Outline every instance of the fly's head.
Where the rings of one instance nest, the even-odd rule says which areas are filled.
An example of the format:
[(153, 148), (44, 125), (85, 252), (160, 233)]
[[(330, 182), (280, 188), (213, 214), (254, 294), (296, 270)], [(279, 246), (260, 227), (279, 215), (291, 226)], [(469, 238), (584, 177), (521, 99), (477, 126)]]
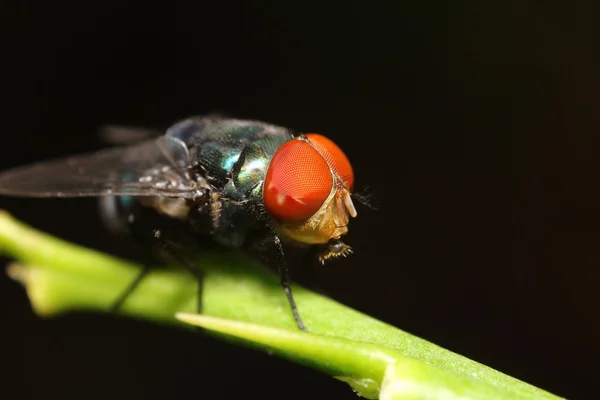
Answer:
[(263, 188), (263, 198), (266, 209), (273, 219), (278, 230), (286, 236), (301, 243), (327, 245), (319, 257), (321, 262), (333, 257), (345, 256), (351, 253), (351, 248), (341, 242), (340, 238), (347, 233), (349, 220), (357, 215), (351, 196), (354, 183), (354, 174), (349, 160), (340, 148), (330, 140), (319, 134), (305, 134), (285, 143), (274, 154), (267, 170)]

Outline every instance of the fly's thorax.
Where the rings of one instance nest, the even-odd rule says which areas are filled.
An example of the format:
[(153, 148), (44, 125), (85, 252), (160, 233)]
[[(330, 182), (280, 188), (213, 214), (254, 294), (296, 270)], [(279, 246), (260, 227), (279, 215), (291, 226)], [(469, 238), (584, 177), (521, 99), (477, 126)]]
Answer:
[[(246, 175), (246, 172), (239, 169), (234, 171), (242, 154), (248, 146), (254, 145), (259, 147), (267, 158), (283, 143), (291, 139), (291, 133), (285, 128), (257, 121), (232, 119), (225, 119), (205, 117), (197, 117), (184, 120), (174, 125), (168, 130), (167, 135), (180, 139), (189, 147), (192, 164), (197, 166), (205, 174), (207, 179), (219, 189), (224, 185), (236, 174)], [(249, 169), (258, 169), (257, 165), (251, 165)]]
[(281, 145), (290, 139), (278, 137), (264, 137), (244, 146), (228, 174), (228, 181), (222, 186), (221, 191), (226, 201), (258, 203), (262, 203), (262, 192), (263, 184), (272, 156)]
[(229, 181), (227, 185), (227, 195), (234, 200), (240, 201), (249, 199), (256, 191), (260, 186), (264, 180), (270, 160), (270, 154), (263, 149), (259, 143), (253, 143), (246, 146), (242, 151), (236, 162), (232, 168)]
[(229, 169), (226, 181), (220, 186), (215, 184), (213, 193), (219, 195), (219, 209), (213, 229), (215, 240), (230, 247), (241, 247), (249, 237), (255, 233), (265, 229), (260, 211), (262, 203), (262, 186), (272, 154), (284, 143), (291, 139), (288, 137), (276, 135), (257, 138), (251, 143), (246, 144), (241, 150), (239, 155)]

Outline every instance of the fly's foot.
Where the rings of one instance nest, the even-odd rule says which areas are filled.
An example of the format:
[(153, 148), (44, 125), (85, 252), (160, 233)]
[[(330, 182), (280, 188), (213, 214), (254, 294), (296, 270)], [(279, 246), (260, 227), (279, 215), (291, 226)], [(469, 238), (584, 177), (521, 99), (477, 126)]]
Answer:
[(327, 244), (327, 245), (318, 255), (319, 261), (323, 264), (328, 260), (333, 258), (337, 258), (342, 256), (345, 257), (353, 253), (352, 248), (339, 240), (335, 240)]

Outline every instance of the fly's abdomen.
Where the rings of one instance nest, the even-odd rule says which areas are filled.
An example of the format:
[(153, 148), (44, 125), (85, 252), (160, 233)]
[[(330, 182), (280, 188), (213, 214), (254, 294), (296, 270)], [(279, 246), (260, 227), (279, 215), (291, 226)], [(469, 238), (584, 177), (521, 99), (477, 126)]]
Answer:
[(99, 198), (99, 202), (100, 214), (104, 224), (113, 234), (121, 236), (130, 235), (130, 223), (128, 222), (128, 218), (133, 209), (134, 198), (129, 196), (105, 196)]
[[(139, 223), (141, 209), (152, 209), (157, 215), (165, 217), (165, 219), (174, 219), (184, 221), (188, 217), (190, 210), (189, 204), (185, 199), (176, 197), (156, 196), (133, 196), (122, 195), (118, 196), (104, 196), (99, 198), (100, 212), (105, 226), (112, 232), (119, 235), (134, 235)], [(126, 183), (135, 181), (133, 174), (125, 172), (121, 181)]]
[[(132, 234), (131, 229), (131, 223), (133, 218), (134, 210), (139, 199), (135, 197), (122, 195), (123, 196), (104, 196), (99, 198), (100, 215), (106, 227), (114, 234), (122, 236), (128, 236)], [(127, 173), (122, 174), (122, 180), (125, 182), (131, 182), (135, 179)]]

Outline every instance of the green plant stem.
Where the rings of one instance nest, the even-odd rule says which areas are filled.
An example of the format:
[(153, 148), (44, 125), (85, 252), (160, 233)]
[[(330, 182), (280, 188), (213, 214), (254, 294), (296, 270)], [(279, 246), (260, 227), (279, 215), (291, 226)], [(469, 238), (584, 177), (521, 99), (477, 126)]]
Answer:
[[(456, 394), (446, 398), (519, 399), (559, 399), (554, 395), (438, 346), (296, 285), (292, 286), (299, 309), (310, 334), (298, 332), (277, 277), (240, 254), (212, 252), (202, 255), (198, 262), (206, 272), (202, 302), (204, 315), (233, 320), (249, 329), (257, 325), (295, 334), (312, 344), (311, 339), (340, 340), (356, 350), (370, 346), (389, 356), (371, 366), (372, 373), (349, 373), (349, 369), (340, 362), (320, 361), (304, 353), (271, 345), (273, 337), (267, 342), (222, 328), (227, 325), (204, 326), (229, 336), (238, 336), (261, 348), (277, 349), (280, 355), (312, 366), (349, 382), (357, 389), (370, 378), (376, 383), (360, 391), (369, 398), (375, 396), (385, 375), (389, 387), (398, 386), (407, 393), (399, 397), (389, 394), (387, 398), (429, 398), (418, 391), (436, 392), (432, 388)], [(0, 212), (0, 252), (15, 258), (19, 263), (8, 268), (10, 275), (25, 285), (34, 311), (41, 316), (49, 317), (76, 310), (105, 312), (121, 292), (134, 278), (140, 269), (139, 265), (64, 241), (26, 226), (4, 212)], [(174, 268), (152, 271), (122, 306), (122, 315), (181, 326), (188, 326), (174, 317), (177, 312), (195, 312), (197, 287), (195, 279), (185, 271)], [(353, 359), (359, 366), (362, 360), (363, 370), (369, 365), (365, 360), (377, 353), (365, 350)]]

